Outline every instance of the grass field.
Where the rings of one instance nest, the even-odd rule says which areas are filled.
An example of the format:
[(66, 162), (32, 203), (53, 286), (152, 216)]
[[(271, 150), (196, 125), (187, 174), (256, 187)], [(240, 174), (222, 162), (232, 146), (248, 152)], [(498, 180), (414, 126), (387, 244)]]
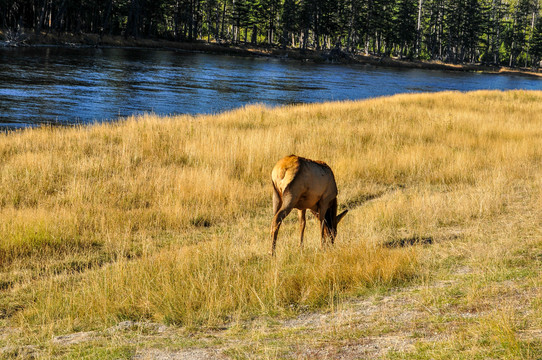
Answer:
[[(411, 94), (361, 101), (268, 108), (256, 105), (213, 116), (162, 117), (147, 115), (106, 124), (72, 128), (39, 128), (0, 135), (0, 358), (83, 358), (243, 358), (536, 359), (542, 358), (542, 92), (514, 91), (465, 93)], [(297, 216), (289, 215), (280, 231), (276, 258), (270, 258), (271, 188), (270, 171), (277, 160), (292, 153), (326, 161), (334, 171), (339, 190), (339, 209), (351, 210), (340, 225), (336, 247), (321, 250), (316, 222), (309, 216), (303, 253), (298, 247)]]

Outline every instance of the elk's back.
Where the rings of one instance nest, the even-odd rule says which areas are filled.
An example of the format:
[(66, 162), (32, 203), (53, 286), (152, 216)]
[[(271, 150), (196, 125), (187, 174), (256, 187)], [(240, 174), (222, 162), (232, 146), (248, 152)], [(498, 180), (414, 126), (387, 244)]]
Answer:
[(300, 157), (294, 155), (290, 155), (280, 160), (275, 166), (272, 172), (272, 180), (275, 187), (281, 196), (287, 188), (294, 198), (298, 199), (295, 207), (302, 209), (315, 209), (316, 204), (321, 198), (330, 199), (337, 197), (337, 189), (333, 173), (327, 164), (323, 162), (310, 160)]

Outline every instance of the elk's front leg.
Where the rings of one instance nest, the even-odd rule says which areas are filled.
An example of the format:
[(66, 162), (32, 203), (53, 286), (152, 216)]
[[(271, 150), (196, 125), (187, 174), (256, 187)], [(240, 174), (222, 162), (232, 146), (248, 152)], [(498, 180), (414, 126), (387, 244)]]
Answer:
[(303, 246), (303, 242), (304, 234), (306, 223), (306, 210), (304, 209), (302, 210), (298, 210), (298, 214), (300, 225), (300, 247), (302, 250)]
[(320, 203), (318, 207), (318, 218), (320, 222), (321, 242), (322, 247), (326, 246), (325, 245), (325, 227), (330, 225), (326, 224), (325, 215), (328, 209), (328, 206), (324, 206), (324, 205)]

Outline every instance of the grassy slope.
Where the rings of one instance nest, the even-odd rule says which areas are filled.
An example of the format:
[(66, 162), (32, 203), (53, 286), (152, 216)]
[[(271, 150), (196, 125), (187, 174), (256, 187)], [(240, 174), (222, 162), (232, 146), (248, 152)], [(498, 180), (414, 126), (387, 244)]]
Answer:
[[(159, 118), (151, 115), (115, 123), (82, 128), (41, 128), (0, 136), (0, 218), (0, 357), (24, 356), (30, 353), (46, 356), (128, 357), (137, 352), (151, 357), (161, 355), (148, 349), (218, 353), (236, 358), (388, 357), (393, 358), (538, 358), (542, 355), (541, 232), (542, 198), (541, 177), (542, 93), (517, 91), (404, 95), (364, 101), (273, 108), (253, 106), (214, 116)], [(277, 260), (269, 259), (270, 188), (269, 173), (275, 161), (290, 153), (328, 161), (338, 179), (340, 205), (351, 210), (339, 228), (338, 246), (321, 252), (314, 220), (308, 222), (306, 251), (298, 251), (296, 217), (291, 214), (280, 232)], [(53, 336), (92, 330), (90, 341), (59, 343)], [(433, 240), (431, 245), (388, 248), (382, 244), (420, 237)], [(117, 323), (124, 320), (137, 321), (133, 328), (111, 333)], [(165, 333), (144, 326), (148, 321), (169, 324)]]

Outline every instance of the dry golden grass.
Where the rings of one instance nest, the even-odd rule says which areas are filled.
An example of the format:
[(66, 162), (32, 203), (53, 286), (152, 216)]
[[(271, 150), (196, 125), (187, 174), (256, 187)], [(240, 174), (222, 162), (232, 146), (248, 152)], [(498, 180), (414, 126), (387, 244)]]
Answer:
[[(502, 240), (510, 213), (522, 224), (542, 213), (541, 179), (542, 93), (525, 91), (469, 93), (446, 93), (405, 95), (355, 102), (332, 103), (272, 108), (252, 106), (213, 116), (160, 117), (147, 115), (114, 123), (74, 128), (41, 128), (0, 135), (0, 317), (11, 326), (37, 330), (38, 338), (81, 329), (101, 329), (125, 319), (146, 320), (185, 325), (215, 326), (257, 315), (282, 315), (331, 306), (338, 300), (370, 290), (429, 280), (436, 273), (452, 273), (454, 259), (465, 258), (465, 249), (479, 249), (469, 253), (471, 266), (495, 269), (512, 244)], [(290, 214), (279, 235), (277, 259), (269, 258), (271, 209), (270, 171), (277, 160), (291, 153), (326, 161), (334, 170), (339, 190), (339, 206), (351, 209), (341, 225), (336, 247), (322, 252), (313, 220), (307, 225), (307, 249), (299, 252), (296, 217)], [(389, 241), (430, 236), (437, 251), (416, 247), (392, 249), (382, 246)], [(476, 307), (480, 302), (474, 284), (462, 306)], [(498, 325), (500, 319), (480, 325), (478, 334)], [(431, 293), (425, 306), (439, 306), (439, 297)], [(525, 232), (535, 233), (536, 221)], [(539, 249), (536, 240), (528, 246)], [(521, 242), (515, 251), (525, 251)]]

